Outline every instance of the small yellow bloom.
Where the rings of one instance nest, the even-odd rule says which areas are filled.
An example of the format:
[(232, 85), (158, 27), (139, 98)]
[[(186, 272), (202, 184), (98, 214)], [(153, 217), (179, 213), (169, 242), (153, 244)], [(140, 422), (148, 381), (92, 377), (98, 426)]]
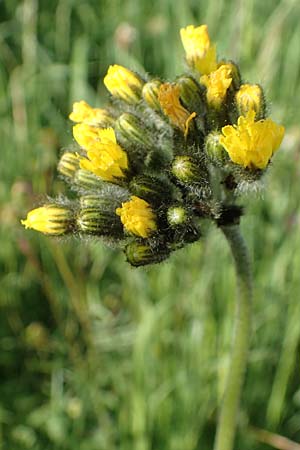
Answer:
[(97, 126), (104, 127), (111, 126), (114, 124), (114, 120), (105, 109), (93, 108), (87, 103), (83, 101), (73, 103), (73, 110), (69, 117), (73, 122), (82, 123), (93, 126)]
[(200, 81), (207, 89), (206, 95), (208, 104), (213, 107), (217, 109), (221, 106), (226, 96), (228, 88), (229, 88), (232, 82), (232, 76), (231, 69), (230, 65), (225, 64), (222, 65), (216, 70), (212, 72), (208, 75), (201, 76)]
[(80, 146), (86, 150), (94, 149), (101, 142), (111, 141), (115, 141), (115, 134), (113, 128), (108, 128), (104, 129), (98, 128), (82, 123), (73, 126), (73, 135), (75, 139)]
[(280, 145), (284, 135), (284, 127), (275, 123), (270, 119), (260, 120), (255, 123), (255, 113), (252, 109), (245, 117), (239, 117), (237, 125), (232, 126), (228, 125), (222, 128), (223, 136), (220, 137), (220, 143), (228, 153), (230, 158), (233, 162), (246, 168), (255, 169), (264, 169), (268, 164), (272, 156)]
[(211, 45), (207, 25), (203, 25), (198, 27), (194, 27), (193, 25), (190, 25), (185, 28), (181, 28), (180, 32), (182, 43), (186, 53), (186, 58), (188, 65), (194, 68), (203, 74), (207, 74), (217, 69), (216, 53), (216, 49), (214, 45)]
[(163, 111), (168, 117), (173, 125), (177, 127), (184, 133), (185, 137), (187, 136), (191, 120), (197, 115), (194, 111), (192, 114), (183, 107), (180, 102), (180, 86), (169, 83), (165, 83), (160, 86), (159, 91), (158, 98)]
[(142, 79), (136, 74), (126, 68), (118, 65), (114, 65), (109, 67), (107, 74), (104, 79), (104, 83), (109, 92), (113, 95), (112, 96), (123, 100), (130, 104), (134, 104), (140, 101), (143, 87), (144, 83)]
[(239, 115), (242, 115), (246, 116), (249, 111), (252, 110), (255, 112), (256, 116), (259, 116), (261, 112), (264, 108), (264, 101), (262, 89), (259, 85), (243, 84), (235, 95), (236, 104), (238, 111)]
[(21, 220), (22, 225), (24, 225), (26, 229), (30, 228), (43, 233), (53, 235), (61, 235), (67, 232), (72, 222), (72, 212), (68, 209), (62, 206), (54, 204), (48, 204), (28, 212), (27, 218), (25, 220)]
[(124, 226), (127, 231), (132, 233), (143, 238), (147, 238), (157, 229), (156, 220), (156, 215), (152, 210), (149, 204), (144, 200), (136, 196), (132, 196), (129, 202), (122, 203), (122, 207), (116, 209), (116, 214), (119, 215)]
[(97, 133), (94, 135), (88, 133), (84, 138), (83, 136), (81, 145), (87, 150), (87, 158), (80, 158), (80, 167), (93, 173), (106, 181), (116, 182), (118, 178), (124, 178), (126, 169), (128, 169), (128, 163), (127, 154), (117, 142), (114, 130), (111, 128), (106, 129), (96, 129)]

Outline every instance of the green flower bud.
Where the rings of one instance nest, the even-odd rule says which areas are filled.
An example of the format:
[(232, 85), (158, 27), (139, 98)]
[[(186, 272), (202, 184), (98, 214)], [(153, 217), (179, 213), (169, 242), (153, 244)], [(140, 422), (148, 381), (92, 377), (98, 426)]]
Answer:
[(192, 77), (186, 76), (180, 76), (176, 81), (176, 85), (178, 85), (180, 89), (180, 98), (183, 104), (189, 111), (198, 113), (196, 117), (203, 115), (206, 110), (206, 106), (203, 100), (203, 94), (204, 90)]
[(137, 146), (149, 148), (153, 147), (153, 141), (151, 135), (148, 130), (144, 127), (142, 123), (135, 115), (128, 113), (124, 113), (116, 120), (115, 128), (118, 133), (119, 138), (124, 147)]
[(207, 135), (205, 142), (205, 150), (208, 157), (213, 161), (218, 162), (216, 161), (224, 162), (228, 158), (227, 153), (222, 145), (220, 144), (219, 139), (221, 135), (217, 132), (214, 131)]
[(160, 203), (164, 200), (167, 204), (172, 198), (172, 186), (167, 180), (152, 176), (148, 175), (142, 175), (133, 178), (129, 186), (129, 190), (135, 195), (146, 200), (151, 203)]
[[(108, 209), (107, 201), (105, 199), (103, 205), (101, 197), (98, 201), (98, 207), (85, 207), (81, 208), (78, 214), (77, 220), (77, 224), (78, 230), (88, 234), (103, 236), (108, 235), (117, 238), (122, 237), (123, 233), (123, 228), (119, 217), (115, 213), (115, 207), (112, 211)], [(82, 201), (86, 204), (87, 203), (93, 203), (92, 199)]]
[(173, 155), (172, 155), (166, 150), (164, 150), (160, 148), (156, 148), (154, 149), (149, 151), (145, 157), (143, 161), (143, 165), (147, 167), (150, 171), (159, 172), (161, 172), (164, 167), (168, 167), (172, 159)]
[(187, 244), (197, 241), (201, 235), (200, 230), (198, 226), (195, 221), (191, 211), (180, 205), (174, 205), (167, 209), (167, 220), (171, 228), (168, 232), (167, 240), (168, 240), (170, 246), (173, 250), (178, 249), (183, 247)]
[(169, 257), (170, 250), (162, 246), (154, 247), (148, 244), (140, 243), (135, 241), (129, 244), (125, 248), (125, 253), (127, 261), (133, 266), (137, 267), (151, 264), (155, 264), (161, 262)]
[(184, 183), (197, 183), (203, 181), (203, 171), (200, 166), (198, 162), (192, 157), (183, 155), (184, 156), (176, 156), (172, 164), (172, 172), (175, 177), (179, 180)]
[(189, 215), (187, 211), (184, 207), (180, 206), (173, 206), (167, 209), (167, 218), (168, 222), (171, 227), (175, 227), (184, 225), (188, 222), (189, 218)]
[(58, 164), (58, 171), (63, 175), (70, 179), (73, 179), (75, 175), (76, 170), (80, 169), (79, 168), (79, 160), (78, 156), (74, 153), (70, 152), (65, 152), (62, 156)]
[[(88, 194), (90, 195), (85, 195), (80, 197), (80, 206), (82, 209), (99, 208), (103, 210), (108, 210), (108, 212), (111, 208), (112, 212), (114, 212), (116, 207), (118, 206), (120, 202), (118, 201), (114, 202), (112, 198), (100, 195)], [(116, 204), (112, 206), (112, 203)]]
[(161, 111), (160, 103), (159, 102), (158, 98), (159, 88), (162, 83), (160, 82), (162, 81), (156, 80), (154, 79), (144, 84), (142, 91), (142, 95), (147, 104), (154, 110), (157, 111)]
[(98, 176), (87, 170), (83, 169), (78, 169), (75, 173), (74, 178), (74, 182), (78, 187), (83, 189), (86, 190), (92, 189), (93, 190), (97, 190), (102, 189), (105, 184)]

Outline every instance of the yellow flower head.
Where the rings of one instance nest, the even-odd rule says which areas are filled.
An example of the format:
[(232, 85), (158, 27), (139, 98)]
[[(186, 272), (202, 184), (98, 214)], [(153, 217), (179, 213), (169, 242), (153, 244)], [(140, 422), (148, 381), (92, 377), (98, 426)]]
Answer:
[(190, 25), (185, 28), (181, 28), (180, 32), (182, 43), (186, 53), (186, 58), (188, 65), (194, 68), (203, 74), (207, 74), (217, 69), (216, 54), (216, 49), (214, 45), (211, 45), (207, 25), (203, 25), (198, 27), (194, 27), (193, 25)]
[(237, 125), (233, 126), (229, 125), (222, 128), (223, 136), (220, 137), (220, 143), (228, 153), (230, 158), (233, 162), (246, 168), (255, 169), (264, 169), (269, 162), (273, 154), (280, 145), (284, 135), (284, 127), (275, 123), (270, 119), (260, 120), (255, 123), (255, 113), (252, 109), (245, 117), (239, 117)]
[(239, 115), (243, 115), (246, 116), (249, 111), (252, 110), (255, 112), (256, 116), (258, 116), (264, 108), (264, 102), (262, 89), (259, 85), (243, 84), (237, 92), (235, 96), (236, 104), (238, 111)]
[(114, 120), (105, 109), (93, 108), (86, 102), (82, 100), (82, 101), (73, 103), (73, 110), (69, 117), (73, 122), (82, 123), (93, 126), (97, 126), (104, 127), (110, 126), (114, 124)]
[(206, 95), (208, 104), (213, 107), (217, 109), (221, 106), (226, 96), (228, 88), (229, 88), (232, 82), (232, 76), (231, 69), (230, 65), (225, 64), (222, 65), (216, 70), (212, 72), (208, 75), (201, 76), (200, 81), (207, 89)]
[(130, 104), (134, 104), (140, 101), (143, 87), (144, 83), (142, 79), (136, 74), (126, 68), (122, 66), (117, 65), (113, 65), (109, 67), (107, 74), (104, 79), (104, 83), (106, 87), (112, 96), (123, 100)]
[(159, 90), (158, 99), (160, 103), (161, 107), (163, 111), (168, 117), (173, 125), (177, 127), (184, 133), (185, 137), (187, 136), (190, 122), (196, 115), (195, 111), (192, 114), (183, 107), (180, 102), (180, 86), (169, 83), (165, 83), (160, 86)]
[(117, 144), (115, 133), (111, 127), (107, 129), (97, 129), (97, 135), (93, 141), (93, 135), (90, 140), (86, 138), (85, 148), (87, 151), (87, 158), (80, 158), (80, 167), (93, 173), (106, 181), (116, 182), (118, 178), (124, 178), (126, 169), (128, 169), (128, 161), (126, 152)]
[[(103, 129), (88, 125), (84, 123), (81, 123), (73, 126), (73, 135), (75, 139), (80, 146), (86, 150), (93, 149), (100, 141), (100, 136), (104, 137), (103, 136), (107, 131), (107, 129)], [(112, 128), (108, 128), (108, 130), (112, 130)]]
[(122, 207), (116, 209), (116, 214), (119, 215), (124, 226), (127, 231), (143, 238), (147, 238), (157, 229), (156, 220), (156, 215), (152, 210), (149, 204), (144, 200), (136, 196), (132, 196), (129, 202), (122, 203)]
[(24, 225), (26, 229), (30, 228), (43, 233), (53, 235), (61, 235), (67, 232), (70, 227), (72, 220), (72, 214), (70, 210), (62, 206), (54, 204), (48, 204), (28, 212), (27, 218), (25, 220), (21, 220), (22, 225)]

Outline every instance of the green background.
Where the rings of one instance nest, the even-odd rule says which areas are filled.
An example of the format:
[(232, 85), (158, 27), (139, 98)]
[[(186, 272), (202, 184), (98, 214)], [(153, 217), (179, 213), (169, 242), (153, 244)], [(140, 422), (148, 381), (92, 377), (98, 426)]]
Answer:
[(167, 263), (145, 269), (133, 269), (126, 264), (121, 253), (104, 246), (100, 240), (50, 239), (21, 227), (19, 220), (47, 194), (53, 196), (68, 190), (57, 175), (56, 164), (62, 148), (73, 146), (71, 124), (67, 118), (74, 100), (84, 99), (94, 106), (106, 105), (107, 97), (102, 81), (109, 65), (115, 63), (170, 79), (184, 71), (184, 55), (179, 36), (180, 26), (208, 23), (212, 40), (217, 43), (219, 56), (238, 61), (245, 81), (262, 83), (273, 119), (286, 127), (286, 136), (267, 176), (263, 193), (245, 197), (246, 214), (241, 223), (254, 265), (254, 328), (246, 382), (243, 391), (236, 450), (262, 450), (270, 448), (263, 440), (270, 440), (280, 448), (277, 436), (267, 436), (256, 429), (263, 429), (300, 442), (300, 371), (299, 367), (300, 317), (300, 206), (300, 7), (299, 0), (226, 0), (194, 1), (154, 0), (150, 1), (2, 0), (0, 4), (0, 137), (1, 148), (0, 181), (0, 277), (0, 449), (11, 450), (207, 450), (212, 448), (218, 408), (229, 356), (234, 311), (235, 281), (231, 258), (225, 240), (217, 228), (211, 226), (202, 241), (174, 254)]

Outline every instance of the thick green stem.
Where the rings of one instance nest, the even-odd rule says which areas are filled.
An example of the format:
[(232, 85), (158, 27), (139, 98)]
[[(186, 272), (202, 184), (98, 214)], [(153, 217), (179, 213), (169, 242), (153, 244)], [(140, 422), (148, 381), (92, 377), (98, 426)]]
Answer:
[(233, 449), (241, 391), (243, 385), (249, 347), (251, 324), (251, 308), (252, 286), (251, 266), (246, 245), (237, 225), (223, 226), (222, 230), (229, 243), (234, 258), (235, 264), (238, 291), (236, 308), (235, 325), (232, 348), (231, 359), (226, 382), (224, 394), (222, 401), (217, 430), (216, 435), (214, 450), (231, 450)]

